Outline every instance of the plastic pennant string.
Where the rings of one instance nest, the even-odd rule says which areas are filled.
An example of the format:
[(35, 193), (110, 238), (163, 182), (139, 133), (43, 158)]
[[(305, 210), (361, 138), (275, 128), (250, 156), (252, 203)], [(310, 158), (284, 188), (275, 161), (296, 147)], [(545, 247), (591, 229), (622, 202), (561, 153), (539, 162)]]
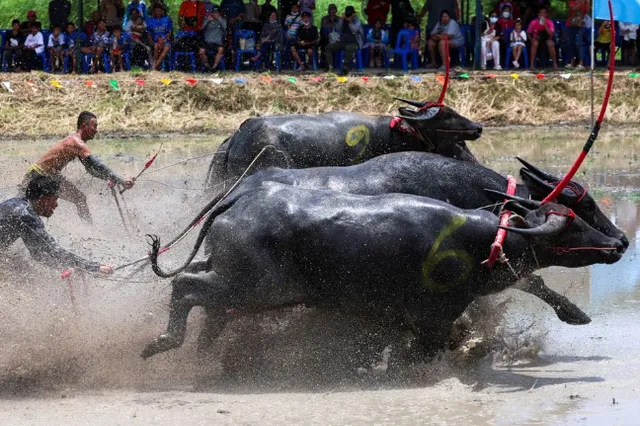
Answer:
[(484, 76), (486, 77), (484, 78), (489, 79), (493, 79), (497, 77), (497, 75), (495, 74), (489, 74)]
[(234, 81), (239, 84), (244, 85), (248, 82), (245, 79), (241, 78), (236, 78)]
[(222, 84), (224, 80), (221, 78), (214, 78), (216, 79), (211, 79), (210, 81), (215, 84), (220, 85)]
[(367, 82), (369, 81), (369, 77), (365, 76), (363, 76), (362, 79), (362, 81)]
[(35, 84), (34, 82), (29, 80), (25, 83), (35, 92), (37, 92), (38, 91), (36, 87), (35, 88)]
[(172, 80), (170, 79), (162, 79), (160, 80), (162, 84), (166, 85), (170, 85), (172, 82)]
[(312, 77), (311, 80), (313, 82), (321, 82), (323, 80), (322, 77)]
[(186, 79), (185, 82), (190, 85), (193, 86), (194, 86), (199, 82), (197, 81), (199, 80), (195, 79), (189, 78), (191, 79)]
[(116, 91), (120, 91), (118, 90), (120, 89), (117, 81), (115, 80), (110, 80), (109, 83), (112, 88)]
[(538, 80), (542, 80), (545, 79), (545, 75), (541, 73), (539, 74), (537, 74), (536, 77)]
[(458, 76), (459, 79), (469, 79), (469, 74), (467, 73), (463, 73)]
[(383, 78), (388, 80), (392, 80), (396, 78), (394, 75), (387, 75), (389, 76), (384, 76)]
[(60, 89), (63, 87), (61, 83), (60, 82), (56, 80), (52, 80), (50, 83), (53, 87)]
[(515, 73), (511, 73), (513, 74), (510, 74), (511, 78), (515, 80), (519, 79), (519, 74)]
[(95, 83), (91, 80), (87, 80), (86, 79), (85, 84), (88, 88), (96, 88), (96, 87)]
[(271, 83), (272, 81), (271, 77), (267, 76), (263, 76), (265, 77), (262, 77), (262, 81), (266, 83)]
[(442, 75), (436, 75), (435, 77), (436, 81), (437, 81), (442, 84), (444, 84), (445, 80), (444, 76)]
[(340, 76), (342, 77), (336, 77), (336, 80), (341, 83), (343, 83), (347, 82), (347, 77), (346, 77)]
[(287, 80), (288, 81), (291, 83), (296, 83), (297, 81), (298, 80), (294, 77), (288, 77)]
[(145, 86), (146, 84), (146, 82), (144, 80), (140, 79), (136, 79), (135, 82), (140, 86)]
[(560, 77), (564, 79), (570, 79), (571, 75), (571, 73), (563, 73), (559, 75), (561, 76)]
[(410, 77), (413, 82), (418, 82), (416, 83), (422, 82), (422, 78), (419, 76), (415, 76), (415, 75)]
[(628, 77), (632, 78), (636, 78), (640, 77), (640, 73), (633, 73), (633, 72), (628, 74)]
[(3, 81), (2, 84), (9, 93), (14, 93), (14, 91), (11, 87), (11, 82), (7, 81)]

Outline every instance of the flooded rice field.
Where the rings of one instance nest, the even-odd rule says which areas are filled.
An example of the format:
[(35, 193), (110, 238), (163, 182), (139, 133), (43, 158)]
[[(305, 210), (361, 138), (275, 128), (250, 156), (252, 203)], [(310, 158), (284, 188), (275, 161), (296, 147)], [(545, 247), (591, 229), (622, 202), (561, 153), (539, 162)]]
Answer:
[[(196, 353), (194, 341), (202, 319), (200, 311), (191, 314), (189, 334), (183, 347), (143, 362), (139, 355), (145, 344), (166, 326), (170, 281), (157, 278), (148, 270), (125, 269), (107, 279), (75, 274), (70, 281), (60, 279), (61, 271), (37, 265), (20, 242), (12, 246), (0, 260), (0, 425), (261, 424), (370, 424), (501, 425), (522, 424), (637, 425), (640, 412), (640, 262), (638, 255), (640, 236), (640, 132), (605, 127), (576, 179), (585, 185), (604, 211), (627, 234), (631, 245), (619, 263), (579, 269), (552, 268), (542, 272), (547, 284), (579, 305), (593, 319), (589, 325), (573, 326), (561, 322), (547, 305), (525, 293), (509, 290), (487, 301), (486, 317), (476, 319), (484, 325), (484, 338), (498, 343), (489, 350), (469, 357), (450, 351), (393, 379), (378, 371), (358, 376), (349, 361), (358, 322), (298, 308), (232, 323), (211, 355)], [(147, 254), (146, 234), (158, 234), (167, 242), (192, 219), (209, 200), (203, 197), (203, 185), (208, 163), (221, 139), (200, 137), (183, 140), (167, 140), (155, 164), (124, 197), (122, 219), (104, 182), (89, 177), (78, 163), (70, 165), (64, 174), (87, 194), (94, 222), (91, 226), (81, 221), (72, 205), (63, 201), (45, 226), (61, 244), (82, 255), (119, 266)], [(518, 175), (517, 155), (557, 175), (568, 170), (588, 136), (587, 129), (493, 129), (469, 146), (483, 164), (502, 173)], [(136, 175), (160, 144), (159, 140), (92, 140), (93, 151), (120, 174)], [(0, 196), (4, 200), (14, 196), (28, 164), (36, 159), (53, 141), (3, 141)], [(187, 255), (196, 236), (191, 235), (162, 261), (178, 265)]]

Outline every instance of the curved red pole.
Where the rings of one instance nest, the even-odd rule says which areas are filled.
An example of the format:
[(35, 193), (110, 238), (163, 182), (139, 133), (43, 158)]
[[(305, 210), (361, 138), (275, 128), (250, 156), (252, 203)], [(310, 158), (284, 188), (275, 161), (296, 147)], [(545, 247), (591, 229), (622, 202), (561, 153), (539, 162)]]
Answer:
[(614, 15), (611, 0), (607, 0), (610, 14), (611, 28), (610, 63), (608, 81), (604, 99), (599, 116), (583, 149), (569, 171), (554, 189), (542, 202), (544, 203), (554, 201), (575, 175), (588, 154), (598, 135), (609, 101), (612, 89), (615, 67), (615, 36)]
[(449, 81), (450, 71), (450, 60), (449, 56), (448, 35), (445, 39), (445, 43), (446, 57), (442, 59), (445, 63), (445, 79), (441, 93), (438, 99), (438, 103), (442, 105), (446, 93)]

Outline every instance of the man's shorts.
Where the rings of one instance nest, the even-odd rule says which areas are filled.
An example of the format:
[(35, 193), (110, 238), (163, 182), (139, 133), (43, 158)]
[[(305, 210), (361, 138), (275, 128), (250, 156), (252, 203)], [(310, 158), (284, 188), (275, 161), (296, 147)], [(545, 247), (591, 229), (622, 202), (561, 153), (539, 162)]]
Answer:
[(204, 41), (200, 44), (200, 48), (205, 50), (206, 52), (210, 52), (217, 53), (218, 49), (224, 46), (220, 45), (222, 44), (212, 43), (208, 43)]
[(315, 47), (314, 45), (306, 46), (302, 46), (301, 44), (297, 43), (296, 43), (292, 46), (294, 46), (296, 51), (303, 50), (307, 51), (305, 50), (311, 49)]

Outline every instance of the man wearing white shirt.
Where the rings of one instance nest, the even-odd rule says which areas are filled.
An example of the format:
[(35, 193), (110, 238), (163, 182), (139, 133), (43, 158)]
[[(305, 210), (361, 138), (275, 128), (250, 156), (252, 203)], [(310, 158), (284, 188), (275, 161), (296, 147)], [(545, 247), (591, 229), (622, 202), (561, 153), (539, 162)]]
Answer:
[(40, 28), (37, 24), (33, 24), (30, 29), (32, 30), (25, 40), (24, 49), (25, 62), (27, 70), (30, 71), (36, 68), (37, 60), (39, 55), (43, 53), (45, 48), (43, 36), (41, 32), (40, 33)]
[(637, 57), (636, 52), (636, 45), (637, 33), (639, 26), (628, 22), (619, 22), (619, 29), (620, 33), (623, 38), (622, 47), (622, 57), (623, 65), (636, 65), (636, 61)]

